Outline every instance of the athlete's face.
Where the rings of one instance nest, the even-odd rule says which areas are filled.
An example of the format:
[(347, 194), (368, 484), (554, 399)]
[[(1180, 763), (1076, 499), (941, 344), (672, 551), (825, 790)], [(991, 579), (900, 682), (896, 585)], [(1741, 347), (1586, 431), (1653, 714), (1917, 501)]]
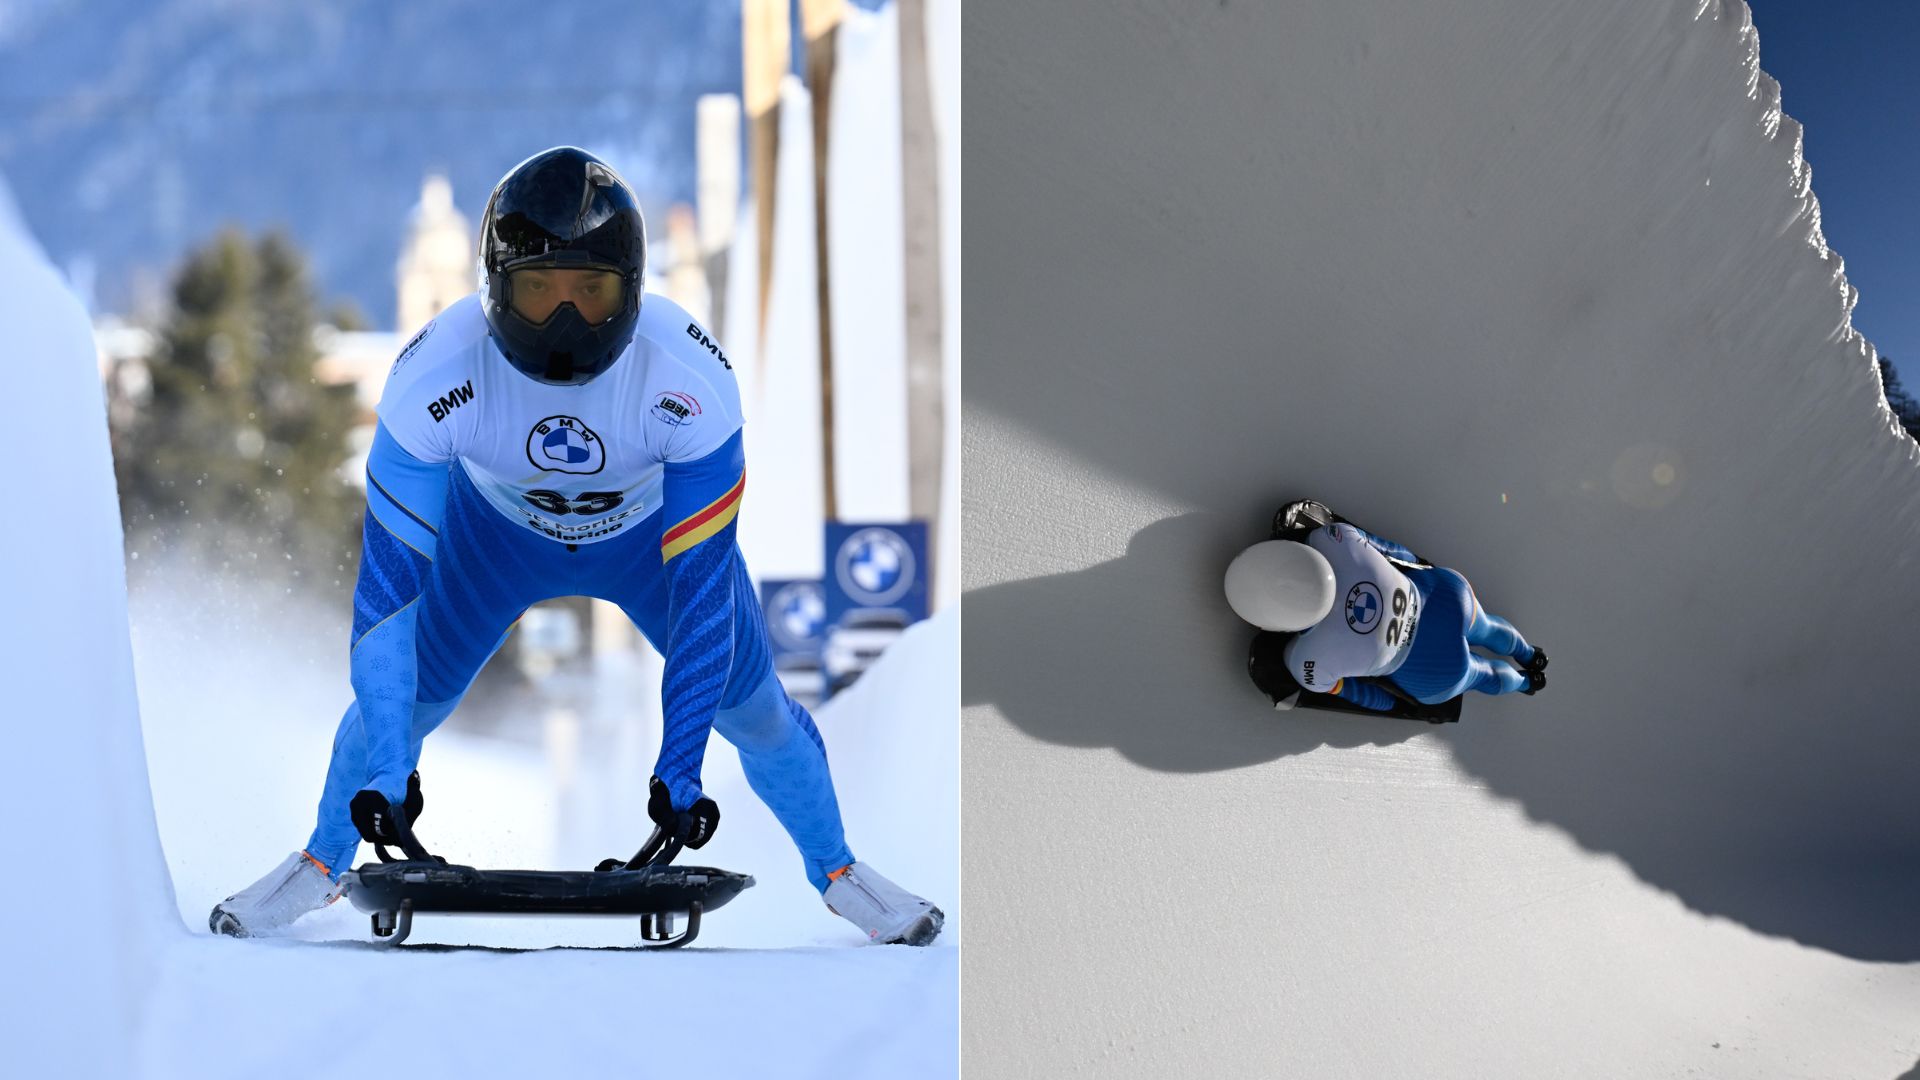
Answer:
[(618, 313), (622, 305), (622, 281), (617, 273), (604, 270), (582, 269), (531, 268), (513, 271), (509, 277), (512, 309), (523, 318), (536, 325), (545, 323), (563, 303), (571, 303), (589, 324), (598, 325)]

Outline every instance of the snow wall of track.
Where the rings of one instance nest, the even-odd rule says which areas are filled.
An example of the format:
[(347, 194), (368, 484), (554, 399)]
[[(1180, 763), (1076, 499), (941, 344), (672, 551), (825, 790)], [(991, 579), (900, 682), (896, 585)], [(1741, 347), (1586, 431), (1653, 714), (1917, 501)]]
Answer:
[(8, 611), (0, 652), (9, 699), (7, 754), (0, 758), (0, 813), (8, 823), (5, 945), (8, 975), (0, 1011), (23, 1041), (10, 1040), (9, 1054), (30, 1065), (58, 1063), (68, 1076), (130, 1075), (129, 1045), (166, 938), (183, 934), (157, 833), (146, 769), (128, 629), (122, 535), (99, 373), (88, 314), (43, 256), (0, 183), (0, 326), (5, 326), (5, 415), (15, 451), (15, 482), (29, 489), (0, 540), (0, 592)]

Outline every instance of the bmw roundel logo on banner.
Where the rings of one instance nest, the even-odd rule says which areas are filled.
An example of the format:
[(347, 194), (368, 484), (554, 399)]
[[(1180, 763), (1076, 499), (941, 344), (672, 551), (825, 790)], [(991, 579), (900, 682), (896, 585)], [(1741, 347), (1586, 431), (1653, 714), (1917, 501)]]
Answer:
[(886, 607), (904, 596), (916, 580), (917, 568), (914, 552), (904, 539), (890, 529), (869, 526), (857, 531), (840, 544), (836, 557), (835, 571), (841, 587), (856, 606)]
[(781, 650), (802, 653), (817, 652), (824, 638), (826, 626), (826, 605), (823, 586), (817, 581), (800, 580), (780, 583), (771, 590), (764, 604), (769, 631)]
[(828, 567), (826, 576), (826, 620), (829, 627), (839, 626), (848, 613), (865, 609), (885, 609), (910, 622), (928, 617), (926, 524), (922, 521), (891, 523), (830, 522), (826, 523), (825, 536)]
[(527, 457), (534, 467), (545, 471), (587, 475), (600, 472), (605, 466), (605, 449), (600, 437), (578, 418), (558, 415), (544, 418), (535, 425), (529, 434), (526, 447)]

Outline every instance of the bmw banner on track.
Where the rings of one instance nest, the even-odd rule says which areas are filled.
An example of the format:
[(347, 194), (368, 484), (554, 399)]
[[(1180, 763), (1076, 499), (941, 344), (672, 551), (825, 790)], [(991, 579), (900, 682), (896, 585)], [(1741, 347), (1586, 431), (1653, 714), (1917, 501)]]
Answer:
[(776, 672), (788, 693), (803, 705), (812, 707), (824, 698), (824, 687), (821, 666), (827, 628), (825, 590), (819, 580), (769, 579), (760, 582), (759, 590)]
[(928, 571), (926, 524), (921, 521), (898, 523), (829, 522), (825, 529), (825, 549), (828, 563), (824, 581), (827, 630), (822, 662), (828, 696), (852, 683), (907, 626), (928, 616)]

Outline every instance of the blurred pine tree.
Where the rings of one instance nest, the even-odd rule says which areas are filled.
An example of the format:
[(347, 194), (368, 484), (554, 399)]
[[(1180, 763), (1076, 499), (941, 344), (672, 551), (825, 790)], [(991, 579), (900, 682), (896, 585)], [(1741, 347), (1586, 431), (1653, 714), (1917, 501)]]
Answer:
[(1900, 424), (1910, 436), (1920, 442), (1920, 404), (1904, 388), (1889, 358), (1881, 357), (1878, 362), (1884, 390), (1889, 405)]
[(151, 398), (115, 432), (115, 457), (130, 542), (190, 543), (237, 565), (249, 563), (302, 576), (354, 562), (361, 498), (340, 474), (356, 412), (353, 386), (319, 383), (313, 334), (317, 303), (302, 254), (285, 235), (270, 233), (251, 243), (237, 231), (226, 230), (188, 256), (172, 284), (170, 308), (150, 364)]

